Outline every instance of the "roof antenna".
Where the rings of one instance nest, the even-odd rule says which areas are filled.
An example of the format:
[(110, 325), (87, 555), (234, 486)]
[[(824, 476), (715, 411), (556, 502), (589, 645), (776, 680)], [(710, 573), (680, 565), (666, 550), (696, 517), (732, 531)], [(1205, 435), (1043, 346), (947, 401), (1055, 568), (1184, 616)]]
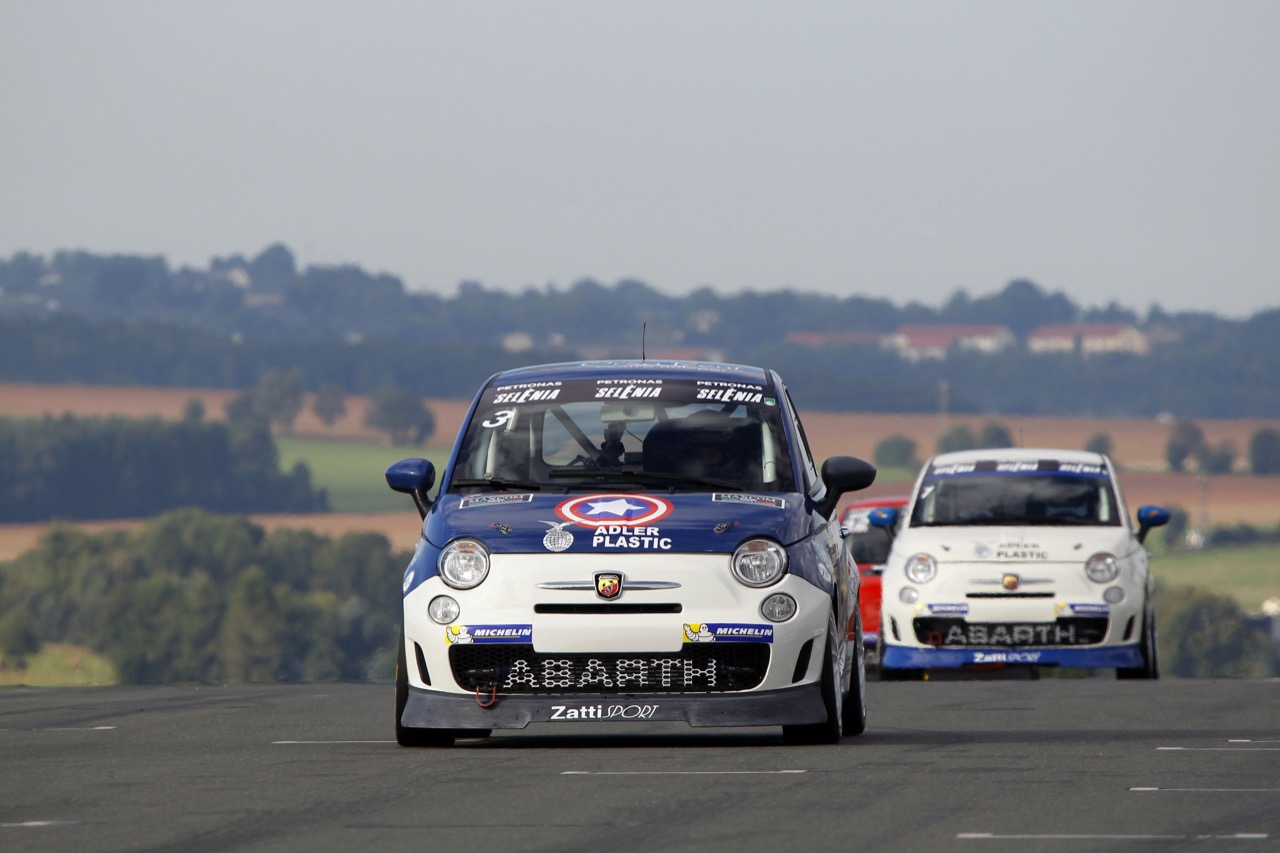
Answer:
[(642, 361), (646, 360), (645, 349), (645, 340), (647, 329), (647, 323), (642, 323)]

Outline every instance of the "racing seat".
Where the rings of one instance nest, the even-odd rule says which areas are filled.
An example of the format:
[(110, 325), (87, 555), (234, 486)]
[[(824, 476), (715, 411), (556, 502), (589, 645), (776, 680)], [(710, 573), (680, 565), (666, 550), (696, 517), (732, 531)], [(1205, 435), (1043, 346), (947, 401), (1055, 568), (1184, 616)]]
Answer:
[(674, 419), (656, 424), (650, 430), (643, 443), (643, 469), (648, 472), (725, 480), (747, 486), (760, 480), (759, 452), (755, 452), (756, 464), (750, 464), (753, 433), (758, 437), (758, 428), (748, 423), (735, 427), (727, 417), (714, 412), (701, 412), (682, 419)]

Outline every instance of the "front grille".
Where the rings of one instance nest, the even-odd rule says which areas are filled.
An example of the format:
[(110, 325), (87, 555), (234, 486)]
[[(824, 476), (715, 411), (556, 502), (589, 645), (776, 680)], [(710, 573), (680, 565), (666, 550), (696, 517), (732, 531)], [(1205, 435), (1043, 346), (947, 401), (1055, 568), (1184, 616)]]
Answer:
[(912, 620), (917, 641), (923, 644), (940, 647), (1022, 647), (1091, 645), (1101, 643), (1106, 635), (1110, 619), (1104, 617), (1076, 618), (1060, 618), (1052, 622), (1008, 623), (971, 623), (963, 619), (922, 617)]
[(449, 661), (455, 681), (462, 689), (488, 692), (496, 687), (497, 694), (635, 693), (731, 692), (753, 689), (763, 681), (770, 662), (770, 643), (686, 643), (678, 653), (587, 653), (537, 654), (531, 645), (512, 644), (454, 645), (449, 650)]
[(540, 614), (587, 614), (591, 615), (602, 614), (608, 615), (629, 614), (677, 614), (682, 612), (682, 604), (612, 603), (579, 603), (575, 604), (535, 604), (534, 612)]

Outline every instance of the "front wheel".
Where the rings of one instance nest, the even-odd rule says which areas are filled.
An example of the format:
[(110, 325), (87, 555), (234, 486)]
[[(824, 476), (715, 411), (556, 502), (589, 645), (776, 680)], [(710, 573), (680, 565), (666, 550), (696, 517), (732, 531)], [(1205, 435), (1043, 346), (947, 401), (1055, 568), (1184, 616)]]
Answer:
[(1144, 613), (1141, 645), (1142, 665), (1138, 667), (1128, 668), (1117, 668), (1116, 673), (1117, 679), (1126, 680), (1131, 679), (1154, 680), (1159, 679), (1158, 648), (1154, 608), (1148, 607)]
[(432, 729), (402, 726), (401, 719), (407, 703), (409, 692), (405, 634), (403, 628), (400, 633), (395, 683), (395, 733), (397, 743), (403, 747), (447, 747), (454, 743), (454, 731), (446, 729)]
[(783, 736), (785, 743), (795, 745), (836, 744), (843, 736), (845, 692), (842, 687), (838, 669), (839, 662), (836, 647), (839, 638), (833, 613), (829, 620), (828, 635), (824, 654), (821, 684), (821, 693), (827, 716), (825, 722), (809, 724), (783, 725)]
[(866, 727), (866, 674), (865, 651), (862, 640), (862, 623), (860, 612), (856, 618), (855, 641), (846, 645), (854, 657), (854, 671), (851, 676), (849, 691), (843, 702), (843, 734), (849, 736), (855, 736), (864, 732)]

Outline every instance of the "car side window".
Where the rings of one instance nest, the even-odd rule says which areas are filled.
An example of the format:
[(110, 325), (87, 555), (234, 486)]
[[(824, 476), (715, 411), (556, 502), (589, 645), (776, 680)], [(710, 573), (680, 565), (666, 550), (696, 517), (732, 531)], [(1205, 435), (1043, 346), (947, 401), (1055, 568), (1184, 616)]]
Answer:
[(810, 494), (820, 484), (820, 478), (811, 453), (806, 436), (795, 405), (788, 390), (783, 389), (788, 405), (789, 413), (795, 433), (799, 440), (800, 461), (805, 479), (805, 491)]

